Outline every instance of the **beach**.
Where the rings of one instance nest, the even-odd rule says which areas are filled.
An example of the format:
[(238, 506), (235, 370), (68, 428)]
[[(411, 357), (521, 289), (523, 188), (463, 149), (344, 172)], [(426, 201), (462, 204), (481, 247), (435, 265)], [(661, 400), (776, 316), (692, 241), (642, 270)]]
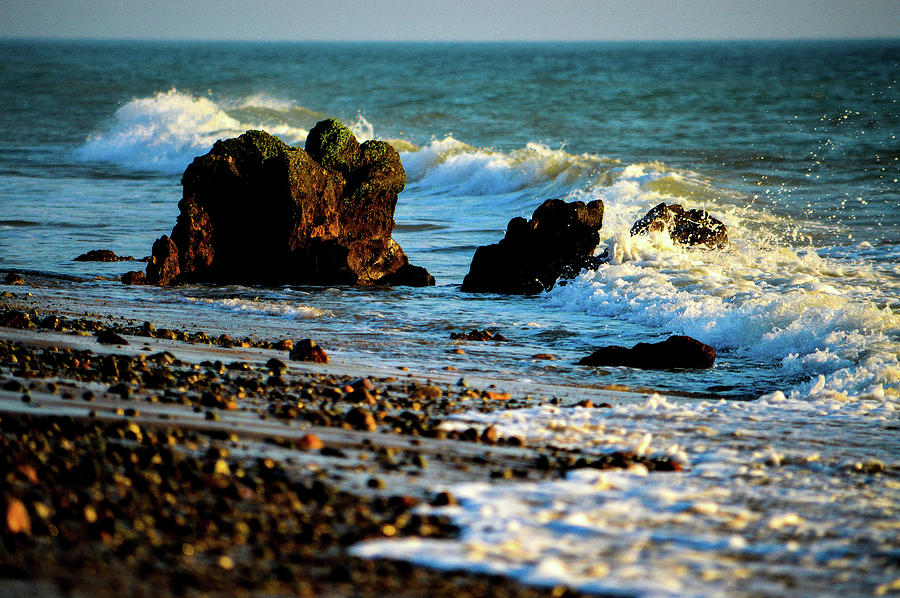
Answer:
[[(0, 436), (5, 477), (0, 592), (12, 595), (423, 595), (810, 596), (889, 595), (900, 591), (898, 532), (900, 372), (900, 170), (896, 40), (620, 43), (286, 43), (2, 40), (0, 57), (11, 83), (0, 90), (0, 239)], [(268, 255), (215, 277), (194, 269), (145, 284), (122, 284), (129, 271), (160, 275), (162, 263), (189, 263), (156, 241), (182, 237), (190, 211), (245, 183), (198, 188), (203, 157), (249, 132), (288, 166), (303, 163), (321, 188), (353, 190), (328, 196), (332, 206), (379, 196), (378, 241), (398, 267), (423, 267), (435, 282), (424, 286), (370, 284), (382, 273), (312, 278)], [(687, 336), (715, 351), (712, 368), (587, 365), (582, 360), (604, 347), (655, 343)], [(524, 258), (557, 249), (577, 235), (556, 233), (536, 252), (528, 235), (546, 205), (579, 212), (594, 226), (578, 260), (549, 275)], [(465, 288), (478, 254), (521, 233), (508, 261), (478, 283), (520, 273), (526, 290)], [(660, 204), (716, 223), (720, 236), (699, 246), (674, 233), (677, 226), (635, 227)], [(342, 163), (326, 151), (309, 162), (300, 152), (322, 121), (358, 143), (361, 157)], [(256, 222), (263, 209), (232, 212), (226, 222), (254, 255), (284, 228), (280, 220)], [(359, 164), (386, 181), (394, 194), (363, 194)], [(75, 259), (96, 250), (128, 258), (119, 262)], [(283, 189), (274, 177), (250, 188)]]
[[(229, 343), (166, 339), (172, 329), (143, 325), (118, 339), (128, 345), (98, 341), (100, 331), (124, 331), (125, 321), (95, 320), (72, 304), (60, 311), (34, 287), (28, 293), (4, 293), (3, 313), (29, 314), (43, 323), (3, 328), (0, 404), (5, 476), (4, 593), (11, 596), (111, 595), (427, 595), (437, 591), (472, 596), (576, 596), (563, 586), (533, 589), (496, 576), (436, 572), (395, 561), (371, 561), (347, 556), (347, 548), (366, 539), (405, 536), (447, 538), (459, 533), (446, 516), (416, 514), (417, 504), (455, 504), (450, 485), (474, 479), (506, 481), (557, 477), (576, 465), (576, 452), (523, 444), (523, 439), (441, 430), (441, 416), (477, 408), (491, 410), (537, 403), (535, 398), (513, 396), (496, 388), (477, 390), (449, 373), (435, 375), (349, 363), (326, 365), (295, 362), (261, 338)], [(624, 454), (616, 462), (596, 463), (594, 467), (678, 467), (669, 460)], [(614, 400), (628, 394), (595, 390), (593, 401)]]
[[(526, 384), (485, 378), (475, 387), (454, 370), (421, 371), (335, 359), (323, 365), (290, 360), (281, 339), (253, 338), (231, 330), (223, 337), (135, 319), (103, 318), (69, 302), (65, 308), (43, 295), (40, 279), (4, 293), (3, 347), (2, 423), (6, 477), (3, 587), (15, 595), (425, 595), (441, 590), (465, 595), (690, 594), (775, 594), (789, 587), (808, 596), (836, 588), (883, 594), (893, 590), (896, 476), (892, 417), (871, 400), (855, 409), (822, 401), (798, 413), (795, 406), (675, 398), (618, 388)], [(581, 558), (594, 552), (586, 571), (566, 567), (568, 551)], [(480, 344), (446, 338), (448, 356)], [(518, 505), (516, 495), (523, 486), (540, 498)], [(885, 440), (875, 448), (868, 439), (881, 426)], [(822, 426), (840, 426), (841, 436), (829, 439)], [(765, 420), (761, 409), (780, 412), (777, 424)], [(508, 508), (488, 507), (498, 493)]]

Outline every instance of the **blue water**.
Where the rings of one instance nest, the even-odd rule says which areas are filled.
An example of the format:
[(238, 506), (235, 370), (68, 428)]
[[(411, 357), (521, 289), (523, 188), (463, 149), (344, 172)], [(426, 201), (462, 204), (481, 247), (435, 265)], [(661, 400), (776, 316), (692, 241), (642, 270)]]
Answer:
[[(298, 44), (0, 41), (0, 268), (103, 278), (68, 289), (86, 300), (111, 300), (110, 310), (145, 318), (163, 312), (234, 333), (251, 326), (286, 335), (309, 333), (341, 355), (437, 369), (450, 363), (461, 371), (592, 384), (612, 384), (748, 399), (778, 391), (799, 397), (823, 394), (896, 400), (900, 381), (900, 174), (899, 41), (836, 42), (484, 44)], [(325, 117), (340, 118), (362, 138), (388, 139), (400, 150), (409, 179), (397, 208), (395, 237), (415, 264), (426, 266), (438, 279), (437, 288), (381, 290), (186, 287), (172, 290), (125, 288), (114, 277), (143, 264), (73, 263), (74, 256), (97, 247), (140, 257), (175, 224), (183, 168), (216, 140), (261, 127), (301, 147), (309, 128)], [(498, 241), (509, 218), (530, 213), (546, 197), (605, 201), (604, 247), (616, 249), (616, 261), (537, 298), (464, 295), (458, 288), (477, 246)], [(713, 371), (689, 375), (621, 370), (599, 371), (571, 365), (594, 346), (658, 339), (684, 332), (715, 346), (721, 356)], [(733, 245), (721, 253), (683, 249), (660, 239), (628, 240), (629, 225), (660, 200), (705, 208), (728, 224)], [(449, 331), (491, 326), (514, 340), (514, 344), (448, 358)], [(550, 352), (557, 362), (533, 362), (529, 355)]]

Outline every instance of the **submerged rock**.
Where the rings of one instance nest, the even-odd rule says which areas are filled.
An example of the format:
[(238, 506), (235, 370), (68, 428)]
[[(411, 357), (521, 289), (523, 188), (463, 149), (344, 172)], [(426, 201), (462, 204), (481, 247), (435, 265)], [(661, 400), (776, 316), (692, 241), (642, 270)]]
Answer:
[(468, 292), (492, 292), (510, 294), (535, 294), (551, 289), (560, 277), (573, 278), (580, 270), (593, 264), (592, 253), (598, 244), (604, 211), (604, 203), (598, 200), (586, 204), (580, 201), (567, 203), (559, 199), (548, 199), (535, 210), (530, 221), (518, 216), (509, 222), (505, 236), (499, 243), (478, 248), (462, 285), (462, 290)]
[(134, 261), (134, 256), (118, 256), (113, 251), (106, 249), (101, 249), (99, 250), (91, 250), (74, 258), (74, 261), (114, 262), (123, 261)]
[(643, 369), (708, 369), (713, 366), (716, 356), (715, 349), (690, 337), (676, 335), (657, 343), (639, 343), (630, 349), (616, 345), (599, 348), (595, 352), (579, 361), (577, 365), (602, 366), (622, 366)]
[(384, 141), (368, 141), (360, 145), (349, 129), (333, 119), (319, 122), (310, 132), (304, 149), (291, 147), (263, 131), (248, 131), (239, 137), (217, 142), (208, 154), (195, 158), (182, 177), (183, 197), (179, 203), (180, 213), (171, 234), (155, 241), (146, 277), (150, 284), (166, 285), (187, 282), (282, 284), (379, 284), (434, 285), (434, 279), (422, 268), (411, 266), (401, 247), (391, 238), (398, 193), (405, 188), (406, 176), (397, 151)]
[(630, 231), (630, 235), (646, 234), (653, 231), (667, 231), (674, 242), (687, 245), (702, 245), (712, 249), (719, 249), (725, 247), (728, 243), (727, 228), (722, 222), (711, 216), (706, 211), (698, 209), (686, 210), (680, 205), (660, 203), (649, 211), (644, 217), (635, 222)]

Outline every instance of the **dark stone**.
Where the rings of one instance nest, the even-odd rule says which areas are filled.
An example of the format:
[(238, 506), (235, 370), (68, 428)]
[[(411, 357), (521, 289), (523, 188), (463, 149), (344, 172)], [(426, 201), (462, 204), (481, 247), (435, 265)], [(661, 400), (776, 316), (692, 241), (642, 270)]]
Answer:
[(344, 422), (346, 423), (355, 429), (369, 431), (374, 431), (378, 428), (374, 418), (371, 412), (359, 407), (354, 407), (348, 411), (344, 417)]
[(275, 358), (270, 358), (266, 363), (266, 367), (276, 375), (280, 375), (286, 373), (288, 369), (287, 365), (279, 359)]
[(407, 263), (394, 272), (387, 275), (377, 281), (377, 284), (391, 286), (413, 286), (418, 287), (435, 285), (435, 279), (424, 267), (416, 266)]
[(592, 254), (599, 242), (604, 210), (603, 202), (598, 200), (586, 204), (580, 201), (567, 203), (559, 199), (548, 199), (536, 209), (530, 221), (518, 216), (509, 222), (505, 236), (498, 244), (478, 247), (461, 288), (467, 292), (492, 292), (510, 294), (535, 294), (551, 289), (559, 278), (571, 278), (593, 263)]
[(461, 340), (481, 342), (485, 341), (508, 342), (508, 339), (500, 333), (493, 333), (486, 329), (482, 330), (473, 330), (467, 333), (450, 333), (450, 338), (453, 340)]
[(298, 342), (293, 350), (289, 354), (290, 359), (297, 361), (313, 362), (320, 363), (329, 363), (329, 357), (326, 352), (311, 339), (305, 339)]
[(96, 338), (98, 342), (102, 344), (119, 345), (127, 345), (130, 343), (121, 336), (109, 330), (102, 330), (96, 333)]
[(122, 275), (121, 280), (124, 284), (133, 285), (143, 285), (147, 283), (145, 273), (141, 271), (129, 271)]
[(25, 280), (23, 276), (19, 274), (15, 273), (8, 273), (4, 280), (5, 284), (16, 285), (25, 285)]
[(492, 425), (484, 429), (481, 435), (481, 441), (487, 443), (491, 444), (495, 444), (499, 437), (496, 426)]
[(727, 228), (722, 222), (711, 216), (706, 211), (697, 209), (685, 210), (681, 205), (660, 203), (634, 224), (630, 231), (630, 235), (646, 234), (652, 231), (667, 231), (674, 242), (687, 245), (702, 245), (711, 249), (719, 249), (725, 247), (728, 243)]
[(0, 314), (0, 326), (21, 329), (28, 329), (33, 326), (29, 314), (15, 310), (9, 310)]
[(715, 349), (690, 337), (676, 335), (658, 343), (639, 343), (630, 349), (619, 346), (602, 347), (578, 362), (579, 365), (600, 366), (623, 366), (642, 369), (708, 369), (713, 366), (716, 356)]
[(86, 253), (80, 255), (73, 260), (76, 261), (109, 262), (128, 261), (134, 261), (133, 256), (117, 256), (113, 251), (105, 249), (101, 250), (92, 250)]
[(424, 269), (409, 265), (406, 254), (391, 237), (398, 194), (406, 185), (406, 175), (396, 150), (384, 141), (368, 141), (360, 145), (348, 128), (333, 119), (319, 122), (308, 135), (305, 150), (291, 147), (263, 131), (248, 131), (239, 137), (217, 142), (208, 154), (195, 158), (182, 177), (183, 197), (179, 203), (180, 213), (170, 236), (163, 236), (154, 244), (146, 275), (150, 284), (167, 285), (188, 282), (275, 284), (375, 284), (434, 285), (434, 280)]
[(59, 328), (61, 323), (58, 317), (53, 315), (47, 315), (40, 323), (40, 327), (43, 328), (55, 330)]
[[(175, 283), (180, 272), (178, 248), (170, 237), (164, 235), (154, 242), (151, 256), (146, 269), (146, 282), (162, 286), (166, 286)], [(191, 256), (195, 256), (197, 252), (192, 252)], [(179, 225), (182, 220), (179, 216)]]

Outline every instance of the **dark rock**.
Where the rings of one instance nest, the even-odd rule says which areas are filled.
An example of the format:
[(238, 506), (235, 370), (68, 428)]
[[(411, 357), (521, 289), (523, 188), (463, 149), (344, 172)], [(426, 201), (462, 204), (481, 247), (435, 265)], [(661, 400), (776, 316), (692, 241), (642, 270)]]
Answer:
[[(180, 272), (178, 248), (175, 243), (170, 237), (164, 235), (154, 242), (151, 256), (146, 269), (146, 281), (151, 284), (165, 286), (175, 283)], [(197, 252), (195, 251), (190, 254), (191, 258), (197, 259)], [(176, 230), (182, 220), (179, 216), (179, 224), (176, 224)]]
[(657, 343), (639, 343), (630, 349), (619, 346), (602, 347), (578, 362), (579, 365), (602, 366), (623, 366), (642, 369), (708, 369), (713, 366), (716, 356), (715, 349), (688, 336), (672, 336), (664, 341)]
[(134, 256), (117, 256), (113, 251), (105, 249), (101, 250), (92, 250), (86, 253), (80, 255), (73, 260), (76, 261), (109, 262), (128, 261), (134, 261)]
[(4, 280), (5, 284), (18, 285), (25, 285), (25, 280), (23, 276), (19, 274), (15, 273), (8, 273)]
[(493, 333), (486, 329), (482, 330), (473, 330), (467, 333), (451, 333), (449, 337), (453, 340), (463, 340), (481, 342), (485, 341), (508, 342), (508, 339), (500, 333)]
[(289, 354), (290, 359), (297, 361), (313, 362), (318, 363), (329, 363), (329, 357), (326, 352), (311, 339), (305, 339), (298, 342), (293, 350)]
[(40, 327), (43, 328), (55, 330), (59, 328), (61, 323), (58, 317), (53, 315), (47, 315), (40, 323)]
[(273, 348), (277, 350), (288, 351), (293, 350), (294, 346), (292, 339), (283, 339), (274, 344)]
[(147, 284), (145, 273), (141, 271), (129, 271), (124, 274), (121, 278), (122, 284), (135, 285), (143, 285)]
[(266, 363), (266, 367), (275, 374), (279, 376), (287, 372), (288, 368), (286, 364), (280, 360), (276, 358), (270, 358)]
[(407, 263), (396, 271), (385, 276), (377, 281), (377, 284), (391, 286), (412, 286), (416, 287), (431, 286), (435, 286), (435, 279), (424, 267), (416, 266)]
[(28, 329), (33, 326), (30, 317), (27, 313), (15, 310), (9, 310), (0, 314), (0, 326), (21, 329)]
[(119, 345), (127, 345), (130, 343), (121, 336), (109, 330), (101, 330), (95, 335), (98, 342), (102, 344)]
[(129, 398), (131, 394), (131, 390), (129, 386), (125, 383), (119, 383), (112, 385), (108, 388), (107, 392), (112, 394), (116, 394), (120, 395), (124, 399)]
[(371, 412), (359, 407), (354, 407), (348, 411), (344, 417), (344, 421), (354, 429), (369, 431), (374, 431), (378, 428), (374, 418)]
[(571, 278), (593, 263), (592, 254), (599, 242), (604, 210), (602, 201), (593, 201), (588, 204), (579, 201), (567, 203), (559, 199), (548, 199), (536, 209), (530, 221), (518, 216), (509, 222), (505, 236), (498, 244), (478, 247), (461, 288), (467, 292), (493, 292), (511, 294), (535, 294), (551, 289), (560, 277)]
[(491, 425), (486, 428), (483, 431), (480, 438), (482, 442), (492, 444), (496, 443), (499, 437), (496, 426)]
[(697, 209), (685, 210), (681, 205), (660, 203), (634, 224), (630, 231), (630, 235), (646, 234), (653, 231), (667, 231), (674, 242), (687, 245), (702, 245), (711, 249), (719, 249), (725, 247), (728, 243), (727, 228), (722, 222), (709, 215), (706, 211)]
[(442, 491), (437, 494), (431, 502), (432, 506), (453, 506), (458, 504), (458, 502), (454, 495), (448, 491)]
[(152, 284), (165, 285), (187, 282), (286, 284), (393, 284), (420, 285), (435, 284), (426, 270), (410, 265), (404, 252), (391, 237), (398, 194), (406, 185), (406, 175), (396, 150), (384, 141), (368, 141), (360, 145), (348, 128), (333, 119), (319, 122), (308, 135), (306, 149), (292, 148), (264, 131), (249, 131), (237, 138), (217, 142), (208, 154), (195, 158), (182, 177), (183, 197), (179, 204), (180, 212), (171, 236), (163, 236), (154, 244), (146, 278)]

